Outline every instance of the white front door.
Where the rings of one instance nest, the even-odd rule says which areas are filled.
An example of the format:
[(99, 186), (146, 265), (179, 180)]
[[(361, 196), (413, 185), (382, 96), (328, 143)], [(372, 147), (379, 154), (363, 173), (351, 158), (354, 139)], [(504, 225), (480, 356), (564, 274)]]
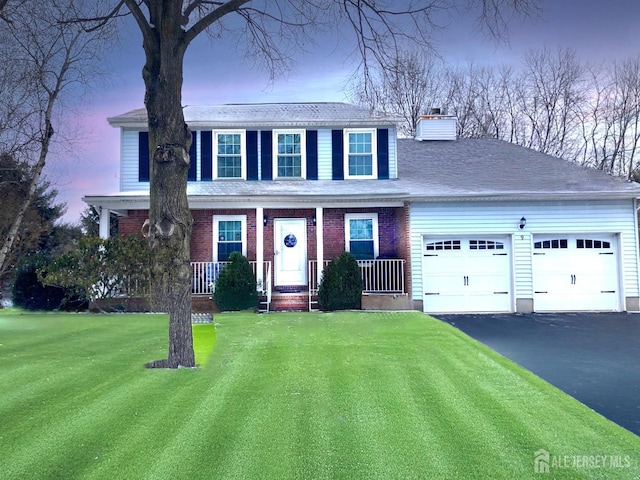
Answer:
[(275, 286), (298, 286), (307, 284), (307, 257), (306, 218), (298, 219), (274, 219), (274, 241), (275, 269), (274, 276)]
[(478, 237), (423, 238), (423, 288), (424, 294), (423, 311), (433, 313), (453, 312), (457, 313), (468, 312), (511, 312), (511, 266), (509, 237), (476, 236)]

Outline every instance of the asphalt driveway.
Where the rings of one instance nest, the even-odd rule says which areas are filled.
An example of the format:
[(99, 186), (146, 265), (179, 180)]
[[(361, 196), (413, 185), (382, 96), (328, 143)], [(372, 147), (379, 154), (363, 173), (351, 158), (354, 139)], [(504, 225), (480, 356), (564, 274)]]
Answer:
[(562, 314), (498, 314), (476, 315), (435, 315), (440, 319), (447, 322), (506, 357), (534, 373), (602, 415), (634, 433), (640, 436), (640, 315), (621, 313), (566, 313)]

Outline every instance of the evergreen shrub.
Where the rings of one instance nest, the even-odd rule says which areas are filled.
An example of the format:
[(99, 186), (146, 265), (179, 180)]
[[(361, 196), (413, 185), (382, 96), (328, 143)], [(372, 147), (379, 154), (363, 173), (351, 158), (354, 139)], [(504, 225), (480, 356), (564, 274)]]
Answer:
[(253, 308), (257, 308), (258, 298), (256, 280), (251, 266), (246, 258), (238, 252), (230, 253), (229, 262), (221, 271), (215, 285), (214, 299), (218, 307), (221, 311), (238, 311)]
[(353, 309), (359, 308), (361, 299), (363, 286), (360, 269), (354, 256), (348, 252), (343, 252), (338, 258), (333, 260), (324, 268), (318, 293), (318, 301), (321, 309), (329, 311)]

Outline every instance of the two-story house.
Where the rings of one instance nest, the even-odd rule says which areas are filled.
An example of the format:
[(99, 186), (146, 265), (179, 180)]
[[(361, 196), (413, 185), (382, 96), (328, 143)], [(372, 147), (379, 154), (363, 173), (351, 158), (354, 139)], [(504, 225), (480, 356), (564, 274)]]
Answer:
[[(395, 118), (343, 103), (289, 103), (280, 104), (237, 104), (184, 108), (185, 119), (193, 133), (188, 192), (194, 223), (191, 245), (194, 295), (209, 295), (209, 286), (232, 251), (240, 251), (253, 263), (264, 302), (272, 308), (312, 308), (323, 265), (346, 249), (358, 258), (365, 286), (364, 308), (418, 309), (427, 312), (516, 312), (577, 310), (640, 311), (636, 207), (640, 186), (540, 153), (494, 139), (457, 139), (455, 118), (444, 115), (423, 116), (416, 139), (398, 139)], [(86, 196), (83, 201), (101, 210), (101, 235), (107, 235), (109, 212), (118, 212), (121, 234), (139, 234), (149, 208), (149, 159), (146, 111), (142, 108), (108, 119), (111, 125), (121, 129), (120, 193)]]

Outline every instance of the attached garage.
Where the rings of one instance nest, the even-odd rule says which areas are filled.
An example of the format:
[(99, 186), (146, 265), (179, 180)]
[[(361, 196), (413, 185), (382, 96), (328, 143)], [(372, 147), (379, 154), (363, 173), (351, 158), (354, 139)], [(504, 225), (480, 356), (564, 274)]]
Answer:
[(571, 235), (533, 235), (533, 255), (532, 262), (534, 311), (615, 311), (620, 310), (620, 289), (619, 256), (616, 234), (573, 234)]
[(512, 285), (510, 240), (508, 236), (476, 236), (470, 237), (456, 236), (451, 238), (435, 237), (423, 237), (423, 248), (422, 274), (424, 295), (423, 311), (431, 313), (452, 312), (512, 312)]

